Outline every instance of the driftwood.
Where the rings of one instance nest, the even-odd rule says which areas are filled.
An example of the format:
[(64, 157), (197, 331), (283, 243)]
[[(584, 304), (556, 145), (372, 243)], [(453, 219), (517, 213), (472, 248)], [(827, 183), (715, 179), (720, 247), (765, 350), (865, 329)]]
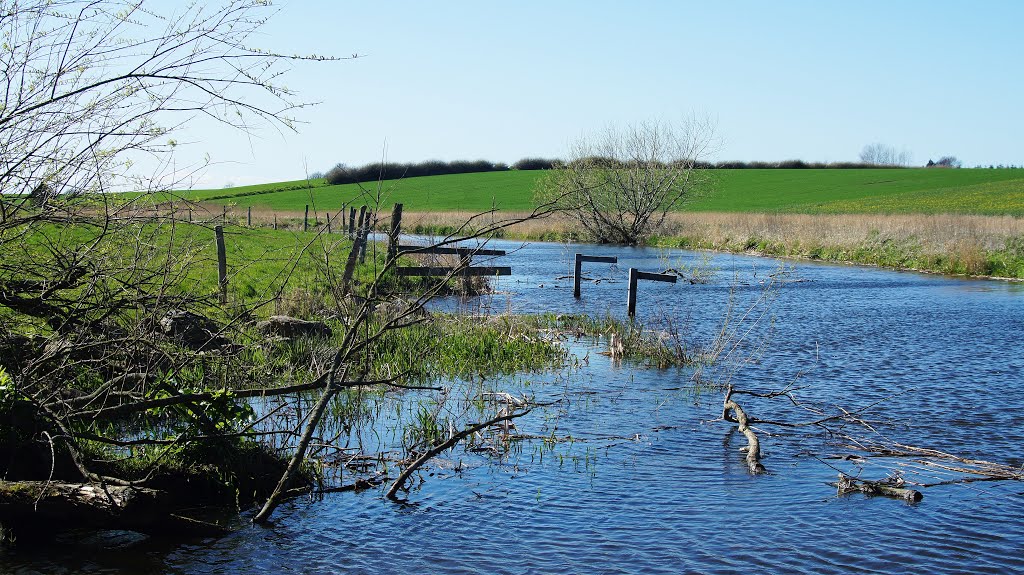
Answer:
[(163, 491), (138, 487), (52, 481), (17, 481), (13, 482), (0, 482), (0, 518), (5, 526), (18, 533), (33, 532), (51, 532), (55, 530), (71, 528), (124, 529), (150, 534), (184, 533), (205, 536), (223, 535), (229, 531), (220, 526), (175, 514), (169, 496)]
[[(758, 438), (750, 428), (748, 416), (738, 404), (732, 400), (733, 388), (730, 384), (727, 390), (723, 404), (722, 420), (738, 423), (738, 430), (748, 439), (748, 445), (746, 449), (746, 461), (748, 469), (752, 474), (761, 474), (766, 473), (766, 468), (760, 463), (761, 453)], [(730, 410), (735, 416), (730, 415)]]
[(854, 478), (841, 473), (837, 482), (830, 485), (837, 487), (837, 494), (841, 496), (853, 492), (859, 492), (869, 495), (877, 495), (901, 499), (912, 502), (923, 500), (923, 494), (919, 491), (903, 487), (901, 482), (893, 483), (886, 481), (873, 481)]

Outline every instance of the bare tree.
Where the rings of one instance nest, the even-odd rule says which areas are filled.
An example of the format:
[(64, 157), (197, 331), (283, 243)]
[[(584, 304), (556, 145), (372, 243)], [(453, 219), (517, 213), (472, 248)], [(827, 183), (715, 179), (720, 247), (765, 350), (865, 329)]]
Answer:
[[(246, 44), (265, 20), (268, 1), (228, 0), (215, 7), (197, 1), (172, 14), (133, 0), (0, 0), (4, 98), (0, 110), (0, 361), (0, 436), (17, 439), (0, 445), (2, 476), (34, 482), (27, 490), (5, 490), (22, 499), (2, 504), (6, 521), (51, 522), (74, 509), (77, 518), (142, 529), (160, 529), (176, 522), (173, 505), (151, 485), (158, 479), (168, 484), (166, 460), (181, 456), (182, 468), (216, 469), (211, 479), (251, 473), (252, 469), (220, 467), (248, 461), (278, 482), (258, 518), (264, 522), (304, 474), (310, 451), (336, 447), (331, 438), (318, 438), (326, 408), (343, 389), (379, 385), (400, 386), (404, 373), (380, 374), (372, 348), (386, 334), (424, 321), (423, 305), (461, 271), (458, 267), (391, 313), (383, 313), (390, 273), (399, 256), (371, 259), (372, 279), (352, 298), (335, 253), (344, 239), (296, 240), (296, 254), (281, 266), (280, 277), (251, 305), (232, 302), (225, 306), (194, 276), (213, 237), (211, 221), (186, 221), (166, 203), (183, 201), (171, 191), (180, 175), (171, 165), (174, 130), (197, 116), (208, 116), (245, 131), (260, 123), (288, 130), (295, 125), (290, 113), (305, 105), (277, 83), (286, 61), (304, 58), (273, 53)], [(294, 380), (283, 381), (258, 370), (241, 342), (267, 341), (252, 321), (260, 310), (275, 302), (302, 255), (323, 246), (324, 272), (317, 282), (337, 290), (323, 297), (340, 337), (321, 343)], [(290, 398), (292, 420), (275, 420), (275, 412), (256, 414), (250, 403), (255, 398)], [(490, 212), (456, 231), (461, 236), (480, 237), (519, 220), (496, 220)], [(117, 523), (137, 494), (144, 524)], [(320, 399), (312, 410), (302, 403), (318, 390)], [(281, 450), (272, 456), (265, 449), (270, 437)], [(238, 495), (253, 496), (254, 490), (235, 485)], [(132, 166), (150, 165), (141, 175)]]
[(865, 146), (860, 153), (860, 160), (864, 163), (882, 166), (905, 167), (909, 166), (912, 159), (910, 154), (906, 149), (898, 151), (895, 147), (879, 143), (874, 143)]
[(598, 137), (582, 139), (576, 143), (567, 161), (551, 171), (538, 190), (538, 198), (543, 202), (553, 202), (573, 219), (587, 237), (599, 242), (632, 245), (640, 243), (662, 225), (668, 213), (697, 195), (708, 182), (700, 167), (700, 161), (708, 152), (712, 141), (713, 127), (709, 121), (692, 119), (676, 125), (652, 121), (640, 123), (621, 128), (610, 128)]
[[(188, 277), (202, 247), (169, 210), (156, 210), (154, 204), (175, 197), (170, 191), (182, 178), (171, 162), (175, 130), (198, 116), (207, 116), (245, 131), (262, 124), (288, 130), (296, 123), (291, 113), (305, 105), (278, 82), (286, 61), (325, 59), (278, 54), (247, 44), (267, 19), (269, 3), (252, 0), (226, 0), (220, 3), (191, 3), (175, 9), (132, 0), (0, 0), (0, 53), (3, 99), (0, 103), (0, 360), (11, 379), (0, 391), (0, 426), (24, 435), (25, 445), (52, 449), (49, 476), (95, 481), (111, 486), (141, 483), (155, 468), (133, 477), (114, 477), (92, 458), (88, 446), (176, 449), (188, 444), (191, 434), (221, 442), (232, 426), (219, 427), (217, 420), (243, 406), (226, 395), (181, 387), (182, 371), (201, 366), (196, 353), (210, 353), (221, 345), (232, 326), (210, 322), (196, 327), (188, 347), (175, 346), (157, 336), (159, 321), (170, 311), (200, 307), (212, 301)], [(134, 444), (125, 418), (176, 405), (191, 429), (178, 439), (158, 437)], [(15, 457), (20, 473), (31, 477), (37, 469), (25, 452)], [(108, 192), (134, 191), (128, 196)]]

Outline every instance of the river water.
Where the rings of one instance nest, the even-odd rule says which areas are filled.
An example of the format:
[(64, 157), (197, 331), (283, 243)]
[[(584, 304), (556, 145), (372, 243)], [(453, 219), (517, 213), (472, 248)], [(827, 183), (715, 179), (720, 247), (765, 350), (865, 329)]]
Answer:
[[(848, 452), (820, 430), (763, 429), (761, 439), (769, 475), (749, 476), (739, 450), (744, 438), (720, 420), (721, 391), (693, 393), (694, 369), (650, 369), (628, 363), (619, 365), (599, 353), (604, 342), (570, 340), (566, 343), (584, 361), (572, 374), (542, 374), (507, 379), (508, 389), (562, 402), (517, 421), (520, 432), (574, 439), (551, 444), (533, 439), (498, 461), (456, 450), (449, 457), (466, 463), (461, 473), (442, 465), (427, 471), (405, 506), (385, 501), (380, 490), (334, 494), (318, 502), (296, 501), (281, 507), (271, 528), (245, 527), (227, 538), (174, 544), (150, 540), (132, 544), (78, 542), (0, 554), (0, 571), (25, 573), (851, 573), (1024, 573), (1024, 483), (982, 482), (923, 488), (924, 500), (916, 503), (857, 495), (835, 496), (836, 468), (878, 480), (899, 469), (912, 481), (927, 482), (953, 476), (902, 461), (868, 459), (856, 464), (824, 457)], [(625, 315), (627, 270), (702, 269), (712, 275), (705, 284), (641, 282), (637, 318), (646, 325), (679, 331), (688, 346), (713, 341), (726, 317), (738, 350), (701, 374), (702, 379), (766, 392), (792, 385), (801, 404), (860, 410), (888, 440), (1016, 466), (1024, 465), (1024, 425), (1024, 285), (854, 267), (680, 251), (500, 242), (492, 246), (516, 251), (501, 259), (516, 275), (499, 280), (497, 294), (466, 302), (441, 302), (440, 306), (478, 310)], [(785, 400), (740, 399), (752, 415), (796, 421), (814, 417)], [(618, 256), (618, 265), (586, 264), (583, 299), (572, 298), (572, 253)]]

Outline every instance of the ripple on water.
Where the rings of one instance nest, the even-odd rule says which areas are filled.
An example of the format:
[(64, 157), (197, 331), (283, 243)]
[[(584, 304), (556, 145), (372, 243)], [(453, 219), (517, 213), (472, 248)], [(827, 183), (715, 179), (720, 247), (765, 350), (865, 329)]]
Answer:
[[(4, 553), (0, 565), (21, 573), (399, 573), (866, 573), (1024, 573), (1024, 486), (981, 483), (928, 489), (920, 504), (857, 496), (837, 498), (829, 485), (837, 471), (799, 453), (820, 447), (820, 438), (763, 437), (770, 476), (748, 477), (738, 449), (744, 442), (720, 423), (702, 423), (719, 415), (720, 397), (695, 398), (665, 389), (687, 384), (689, 372), (612, 369), (597, 355), (579, 379), (591, 394), (571, 396), (572, 404), (557, 419), (557, 430), (580, 440), (541, 454), (529, 444), (505, 465), (477, 467), (445, 480), (433, 476), (410, 494), (411, 505), (399, 506), (383, 500), (379, 491), (333, 495), (318, 503), (295, 501), (281, 508), (273, 529), (247, 528), (227, 538), (167, 548), (153, 542), (113, 552), (49, 549), (45, 556)], [(901, 424), (889, 431), (899, 440), (981, 458), (1021, 463), (1017, 448), (1024, 438), (1017, 414), (1024, 412), (1019, 337), (1024, 331), (1024, 293), (993, 282), (977, 282), (853, 267), (798, 264), (794, 273), (806, 281), (784, 287), (777, 302), (771, 344), (759, 362), (735, 373), (742, 385), (772, 389), (800, 378), (805, 400), (859, 407), (884, 400), (871, 414)], [(592, 247), (595, 254), (620, 254), (620, 263), (607, 282), (586, 286), (584, 300), (576, 303), (554, 278), (565, 274), (571, 250), (533, 244), (509, 257), (518, 276), (502, 282), (501, 310), (509, 300), (519, 309), (622, 314), (623, 276), (630, 265), (656, 270), (662, 254), (655, 250)], [(711, 284), (642, 291), (640, 319), (653, 323), (652, 310), (667, 311), (703, 338), (716, 333), (731, 290), (741, 302), (757, 298), (772, 263), (739, 256), (715, 256), (720, 273)], [(550, 433), (552, 423), (540, 416), (522, 421), (521, 428)], [(884, 468), (865, 464), (863, 474), (877, 478)], [(668, 255), (698, 262), (699, 256), (681, 253)], [(798, 412), (772, 407), (781, 415), (794, 418)], [(729, 286), (734, 274), (744, 286)]]

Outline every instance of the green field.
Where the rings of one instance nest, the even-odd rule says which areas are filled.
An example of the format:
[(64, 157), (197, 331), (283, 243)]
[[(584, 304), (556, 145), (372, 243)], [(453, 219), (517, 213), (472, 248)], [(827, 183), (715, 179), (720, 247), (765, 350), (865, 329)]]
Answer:
[[(714, 180), (713, 190), (683, 207), (687, 211), (817, 213), (959, 213), (1024, 215), (1024, 169), (918, 169), (716, 170), (707, 172)], [(336, 209), (343, 203), (368, 203), (379, 194), (385, 207), (400, 201), (411, 211), (482, 211), (495, 206), (503, 210), (520, 211), (532, 208), (533, 190), (543, 171), (508, 171), (426, 177), (387, 181), (378, 184), (327, 186), (322, 180), (283, 182), (217, 190), (196, 190), (184, 194), (193, 199), (241, 207), (251, 206), (276, 211), (301, 211), (307, 203), (321, 210)]]

